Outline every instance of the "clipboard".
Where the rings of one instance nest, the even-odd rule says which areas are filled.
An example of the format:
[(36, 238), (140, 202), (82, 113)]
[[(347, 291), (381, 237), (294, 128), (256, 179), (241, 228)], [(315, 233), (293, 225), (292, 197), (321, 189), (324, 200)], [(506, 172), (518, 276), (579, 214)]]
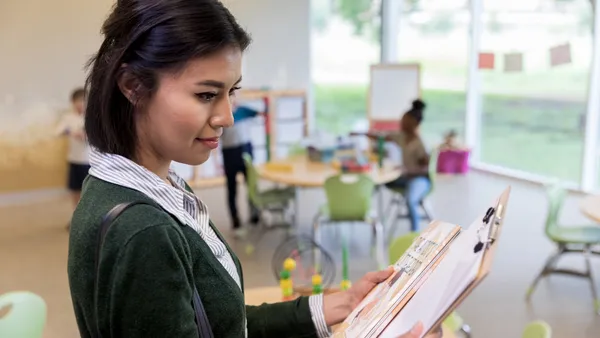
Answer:
[(486, 234), (480, 238), (482, 246), (480, 250), (484, 250), (483, 257), (477, 274), (475, 278), (460, 295), (452, 303), (434, 323), (427, 331), (425, 335), (432, 333), (433, 329), (441, 326), (443, 322), (472, 292), (485, 278), (489, 275), (498, 244), (498, 239), (501, 233), (511, 189), (509, 186), (499, 197), (495, 207), (490, 208), (484, 217), (483, 223), (488, 223), (489, 228)]

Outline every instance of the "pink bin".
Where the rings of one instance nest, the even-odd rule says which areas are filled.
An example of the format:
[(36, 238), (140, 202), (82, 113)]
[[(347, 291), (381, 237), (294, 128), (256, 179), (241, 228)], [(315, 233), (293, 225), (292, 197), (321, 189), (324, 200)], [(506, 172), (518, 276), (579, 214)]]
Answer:
[(442, 150), (439, 154), (437, 166), (437, 173), (454, 174), (464, 174), (468, 172), (469, 168), (469, 158), (470, 150)]

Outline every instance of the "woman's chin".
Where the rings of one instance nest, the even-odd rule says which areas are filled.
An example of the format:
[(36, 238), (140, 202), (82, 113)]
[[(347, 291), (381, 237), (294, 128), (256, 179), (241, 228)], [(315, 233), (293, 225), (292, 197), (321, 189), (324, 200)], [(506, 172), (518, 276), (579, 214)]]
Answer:
[(197, 166), (202, 164), (206, 162), (210, 157), (210, 152), (206, 152), (206, 153), (202, 152), (202, 153), (191, 154), (191, 156), (186, 156), (185, 158), (179, 159), (175, 159), (174, 161), (184, 164), (192, 166)]

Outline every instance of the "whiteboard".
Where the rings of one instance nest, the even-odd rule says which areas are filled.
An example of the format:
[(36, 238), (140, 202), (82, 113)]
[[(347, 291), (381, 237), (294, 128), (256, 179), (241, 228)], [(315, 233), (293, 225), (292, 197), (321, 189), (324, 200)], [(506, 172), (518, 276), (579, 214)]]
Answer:
[(420, 66), (417, 64), (379, 64), (371, 66), (370, 92), (369, 109), (369, 118), (371, 121), (378, 120), (399, 120), (402, 114), (409, 110), (412, 105), (412, 101), (421, 97), (420, 78)]

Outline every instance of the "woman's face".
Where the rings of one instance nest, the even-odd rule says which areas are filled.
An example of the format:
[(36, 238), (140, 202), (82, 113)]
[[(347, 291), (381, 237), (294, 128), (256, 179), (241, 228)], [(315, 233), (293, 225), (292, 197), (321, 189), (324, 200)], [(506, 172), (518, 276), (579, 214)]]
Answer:
[(150, 154), (159, 160), (174, 161), (190, 165), (199, 165), (208, 159), (212, 150), (217, 148), (222, 129), (233, 125), (232, 106), (232, 96), (237, 89), (241, 78), (241, 66), (242, 54), (238, 48), (227, 48), (209, 56), (189, 61), (181, 71), (159, 75), (159, 87), (144, 107), (144, 111), (136, 114), (136, 124), (138, 139), (138, 152), (143, 152), (143, 156)]
[(404, 114), (401, 119), (400, 121), (400, 125), (401, 131), (408, 133), (411, 133), (415, 131), (418, 125), (417, 121), (411, 116), (407, 114)]

